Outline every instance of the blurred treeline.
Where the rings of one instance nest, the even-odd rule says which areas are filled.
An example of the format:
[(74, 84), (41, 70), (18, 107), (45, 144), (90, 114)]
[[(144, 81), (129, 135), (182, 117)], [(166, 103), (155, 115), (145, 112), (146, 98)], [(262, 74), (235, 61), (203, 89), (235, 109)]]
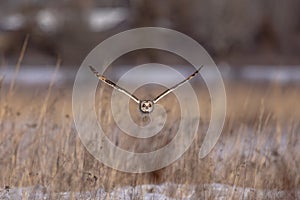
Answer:
[(132, 28), (147, 26), (156, 26), (174, 29), (189, 35), (203, 45), (216, 60), (238, 65), (243, 64), (300, 64), (300, 57), (300, 0), (205, 0), (165, 0), (161, 1), (147, 0), (104, 0), (100, 1), (90, 0), (26, 0), (22, 1), (14, 0), (0, 0), (0, 51), (2, 64), (15, 63), (26, 34), (30, 35), (30, 41), (24, 62), (28, 64), (50, 64), (56, 60), (57, 56), (61, 57), (65, 65), (79, 65), (88, 52), (96, 45), (113, 34)]

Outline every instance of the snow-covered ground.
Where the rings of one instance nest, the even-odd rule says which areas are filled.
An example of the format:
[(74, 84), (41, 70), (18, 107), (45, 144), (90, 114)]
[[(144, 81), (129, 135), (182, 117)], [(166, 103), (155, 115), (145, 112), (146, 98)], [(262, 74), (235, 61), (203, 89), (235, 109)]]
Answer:
[(263, 199), (300, 199), (300, 191), (287, 191), (265, 190), (250, 188), (234, 187), (227, 185), (215, 183), (200, 185), (188, 185), (169, 183), (165, 183), (160, 185), (140, 185), (133, 187), (132, 186), (118, 187), (114, 188), (110, 192), (106, 191), (102, 188), (93, 191), (73, 192), (47, 193), (47, 188), (41, 186), (21, 188), (1, 189), (0, 192), (0, 199), (11, 199), (15, 200), (28, 199), (71, 199), (118, 199), (127, 200), (136, 199), (153, 200), (151, 199), (160, 200), (169, 200), (182, 199), (186, 200), (195, 199), (248, 199), (254, 199), (258, 200)]

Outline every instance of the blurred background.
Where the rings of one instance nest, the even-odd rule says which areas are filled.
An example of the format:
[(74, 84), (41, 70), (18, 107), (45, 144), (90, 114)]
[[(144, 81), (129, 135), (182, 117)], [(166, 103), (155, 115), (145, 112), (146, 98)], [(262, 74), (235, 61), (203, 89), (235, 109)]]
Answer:
[[(86, 55), (100, 42), (117, 33), (133, 28), (148, 26), (155, 26), (164, 27), (176, 30), (188, 35), (203, 45), (216, 62), (235, 67), (250, 65), (284, 66), (299, 65), (300, 61), (300, 12), (296, 11), (300, 8), (300, 0), (226, 0), (222, 1), (176, 0), (155, 1), (149, 0), (104, 0), (100, 1), (90, 0), (26, 0), (22, 1), (14, 0), (7, 1), (0, 0), (0, 56), (1, 66), (14, 66), (17, 62), (25, 37), (29, 34), (29, 41), (22, 65), (54, 65), (58, 57), (62, 59), (63, 65), (77, 69)], [(172, 58), (161, 53), (153, 52), (147, 52), (134, 56), (121, 58), (121, 62), (130, 63), (153, 61), (172, 63)]]
[[(36, 194), (47, 192), (88, 191), (97, 190), (104, 187), (107, 192), (115, 186), (132, 186), (131, 191), (140, 191), (134, 187), (143, 184), (176, 183), (190, 185), (195, 189), (195, 199), (214, 199), (200, 194), (229, 194), (224, 199), (300, 199), (300, 109), (299, 105), (300, 93), (300, 0), (294, 0), (100, 0), (0, 0), (0, 199), (9, 199), (5, 195), (11, 191), (11, 195), (26, 195), (20, 190), (9, 190), (15, 187), (33, 187)], [(202, 161), (197, 158), (202, 138), (210, 122), (211, 110), (211, 98), (200, 75), (191, 82), (197, 92), (201, 114), (198, 138), (180, 160), (165, 168), (152, 173), (133, 175), (115, 171), (94, 159), (82, 145), (76, 131), (72, 113), (72, 88), (77, 70), (88, 53), (97, 45), (106, 39), (116, 34), (129, 29), (148, 26), (163, 27), (179, 31), (199, 42), (216, 62), (224, 80), (227, 98), (226, 119), (222, 135), (218, 144), (210, 155)], [(196, 70), (185, 60), (168, 52), (151, 49), (144, 49), (127, 53), (116, 60), (105, 70), (105, 75), (115, 82), (129, 69), (141, 64), (156, 62), (174, 67), (186, 77)], [(122, 138), (110, 110), (110, 96), (113, 90), (99, 81), (98, 115), (111, 139), (118, 146), (148, 148), (146, 143)], [(180, 108), (175, 97), (170, 95), (163, 104), (168, 112), (168, 123), (172, 126), (161, 131), (166, 134), (165, 140), (158, 137), (151, 138), (150, 147), (162, 145), (172, 137), (180, 121), (176, 108)], [(137, 96), (158, 94), (166, 88), (153, 83), (137, 90)], [(173, 79), (171, 75), (152, 70), (158, 78)], [(259, 198), (258, 194), (266, 188), (266, 194), (273, 195)], [(235, 198), (232, 194), (241, 191), (246, 195)], [(165, 190), (175, 193), (172, 185)], [(27, 199), (26, 197), (13, 197), (10, 199)], [(42, 195), (34, 197), (29, 199), (42, 199)], [(207, 183), (211, 184), (212, 190), (205, 187)], [(185, 194), (184, 189), (178, 189), (180, 194)], [(246, 194), (254, 191), (253, 197)], [(138, 108), (134, 105), (138, 114)]]

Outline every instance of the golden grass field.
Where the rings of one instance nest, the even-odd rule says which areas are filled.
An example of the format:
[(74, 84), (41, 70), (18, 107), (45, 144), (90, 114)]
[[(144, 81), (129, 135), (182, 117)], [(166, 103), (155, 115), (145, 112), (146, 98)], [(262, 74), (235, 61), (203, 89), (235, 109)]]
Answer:
[[(14, 83), (12, 88), (8, 85), (2, 85), (0, 92), (0, 187), (7, 190), (14, 188), (29, 187), (39, 185), (44, 186), (44, 193), (55, 194), (61, 192), (74, 192), (93, 191), (103, 187), (106, 191), (110, 191), (117, 187), (126, 186), (136, 186), (144, 184), (154, 184), (173, 183), (187, 185), (196, 185), (194, 199), (213, 199), (218, 198), (218, 193), (206, 193), (205, 184), (217, 183), (232, 186), (225, 199), (256, 199), (256, 190), (286, 191), (283, 199), (296, 199), (300, 188), (300, 109), (299, 105), (300, 93), (300, 85), (282, 85), (278, 83), (252, 83), (231, 81), (225, 83), (227, 95), (227, 113), (225, 125), (221, 137), (212, 152), (202, 160), (198, 160), (198, 152), (210, 119), (210, 100), (203, 83), (197, 83), (197, 92), (201, 113), (201, 119), (197, 137), (187, 152), (178, 160), (169, 166), (154, 172), (138, 174), (133, 174), (117, 171), (105, 166), (90, 155), (82, 144), (77, 134), (72, 117), (72, 89), (70, 85), (28, 86)], [(168, 117), (170, 121), (157, 138), (153, 138), (148, 146), (146, 141), (132, 141), (121, 133), (115, 126), (110, 111), (110, 96), (112, 89), (100, 83), (96, 99), (99, 103), (96, 107), (99, 112), (98, 116), (109, 138), (123, 148), (142, 152), (152, 150), (162, 146), (172, 139), (177, 127), (172, 124), (178, 120), (176, 107), (178, 103), (172, 94), (162, 101), (168, 113)], [(243, 188), (252, 188), (251, 195), (246, 198), (236, 193), (236, 187)], [(176, 187), (169, 191), (169, 197), (181, 199)], [(130, 104), (132, 115), (136, 122), (140, 122), (139, 116), (135, 111), (134, 105)], [(164, 88), (156, 87), (150, 91), (150, 95), (156, 94)], [(136, 93), (141, 95), (146, 91), (141, 87)], [(266, 196), (266, 199), (282, 199), (275, 196), (271, 198)]]

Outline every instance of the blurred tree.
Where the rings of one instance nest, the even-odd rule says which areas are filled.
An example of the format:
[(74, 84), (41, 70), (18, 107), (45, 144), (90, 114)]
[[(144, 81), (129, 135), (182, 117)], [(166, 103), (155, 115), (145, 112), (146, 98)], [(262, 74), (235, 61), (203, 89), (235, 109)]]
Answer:
[[(0, 51), (7, 57), (16, 56), (24, 37), (28, 32), (31, 36), (29, 51), (33, 49), (35, 55), (44, 55), (43, 59), (28, 59), (40, 63), (50, 62), (45, 57), (55, 60), (59, 53), (62, 57), (65, 64), (79, 64), (88, 52), (97, 44), (113, 34), (132, 28), (148, 26), (154, 26), (170, 28), (185, 33), (201, 43), (215, 58), (227, 59), (233, 56), (250, 56), (252, 60), (254, 55), (262, 56), (257, 62), (264, 60), (264, 54), (274, 54), (273, 59), (278, 58), (278, 55), (297, 58), (300, 51), (300, 14), (297, 10), (300, 6), (300, 0), (226, 0), (222, 1), (214, 0), (209, 1), (199, 0), (167, 0), (163, 1), (143, 0), (105, 0), (101, 1), (89, 0), (39, 1), (35, 0), (21, 1), (6, 1), (0, 0), (1, 4), (0, 11)], [(162, 57), (149, 51), (148, 58), (158, 60)]]

